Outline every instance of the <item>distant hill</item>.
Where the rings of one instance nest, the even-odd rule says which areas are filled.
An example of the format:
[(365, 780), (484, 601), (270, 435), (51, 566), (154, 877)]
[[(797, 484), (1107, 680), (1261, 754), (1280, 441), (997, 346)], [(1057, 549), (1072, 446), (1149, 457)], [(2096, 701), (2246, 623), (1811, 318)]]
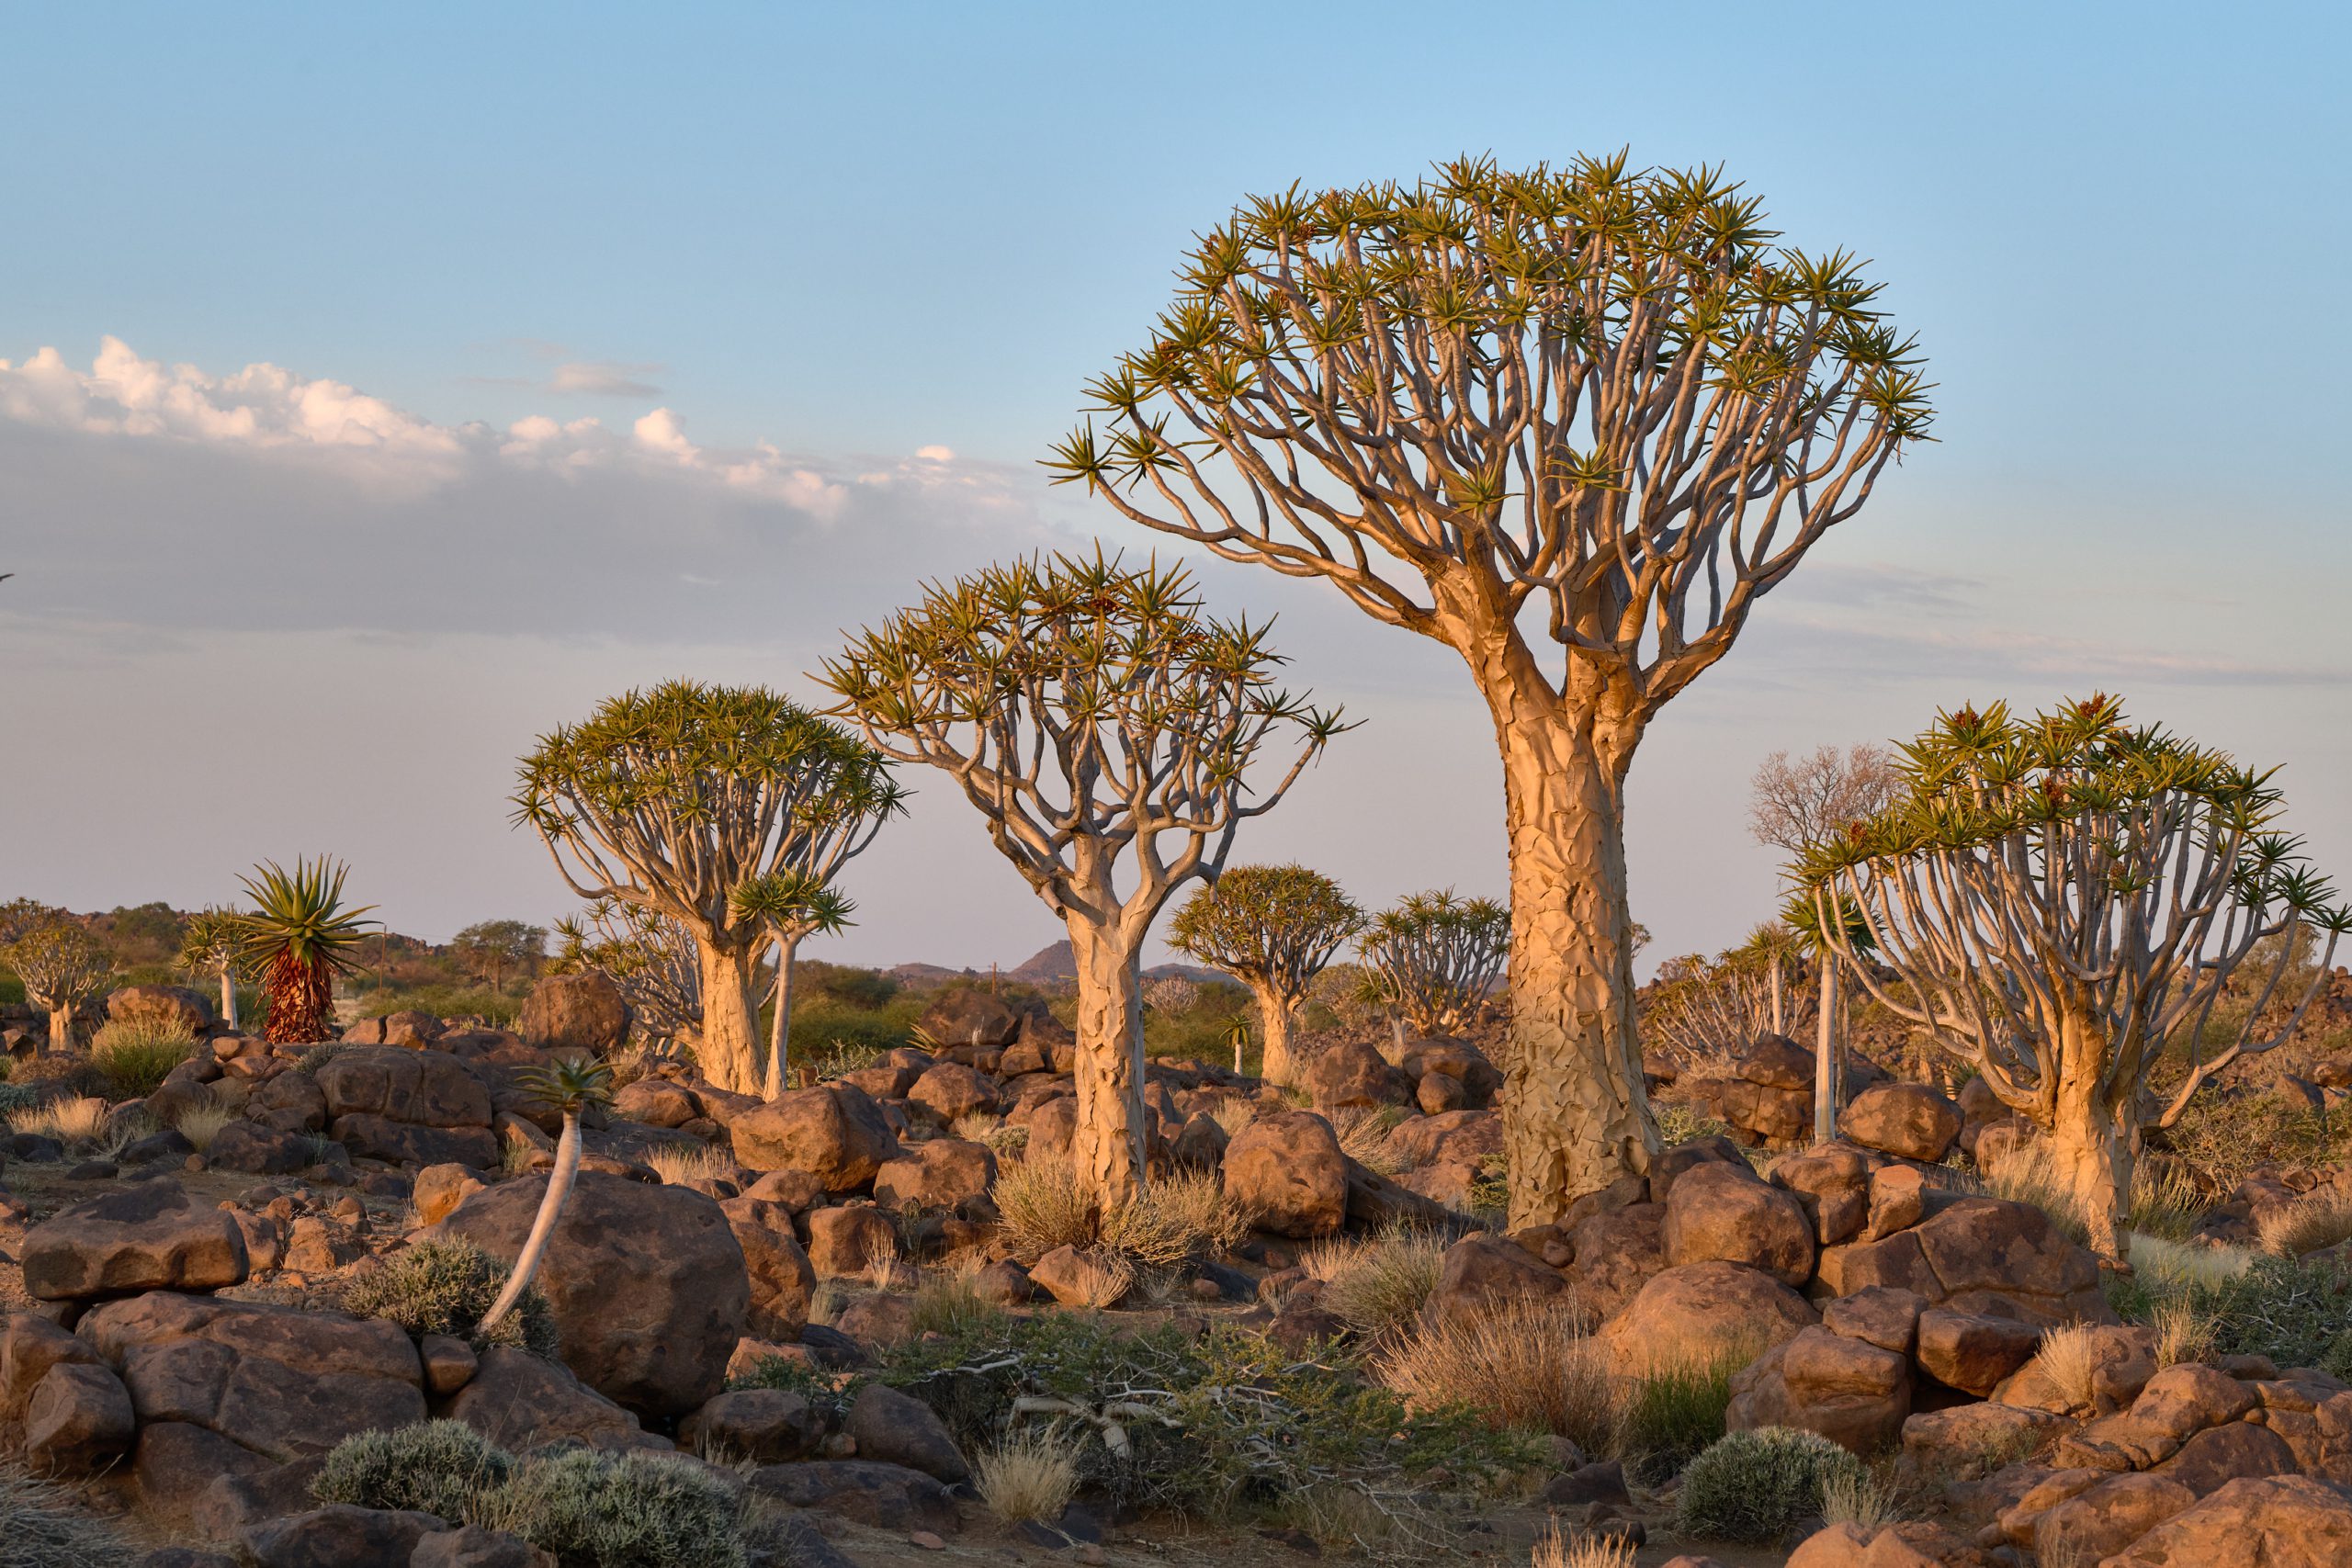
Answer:
[[(1077, 973), (1071, 943), (1066, 940), (1048, 945), (1008, 973), (1009, 977), (1035, 984), (1076, 981)], [(1147, 978), (1180, 977), (1198, 982), (1232, 984), (1230, 977), (1214, 970), (1194, 965), (1170, 963), (1147, 967), (1143, 973)]]

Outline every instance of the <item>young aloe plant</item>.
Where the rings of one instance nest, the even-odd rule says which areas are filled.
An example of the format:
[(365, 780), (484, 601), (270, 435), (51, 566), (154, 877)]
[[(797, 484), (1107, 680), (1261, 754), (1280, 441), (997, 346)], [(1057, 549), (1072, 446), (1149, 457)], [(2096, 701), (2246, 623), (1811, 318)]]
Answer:
[(486, 1332), (517, 1303), (534, 1278), (575, 1181), (582, 1153), (581, 1115), (589, 1105), (605, 1103), (610, 1099), (611, 1069), (607, 1064), (583, 1056), (558, 1057), (550, 1066), (517, 1075), (524, 1090), (561, 1111), (563, 1122), (553, 1168), (535, 1220), (503, 1289), (480, 1323), (480, 1331)]

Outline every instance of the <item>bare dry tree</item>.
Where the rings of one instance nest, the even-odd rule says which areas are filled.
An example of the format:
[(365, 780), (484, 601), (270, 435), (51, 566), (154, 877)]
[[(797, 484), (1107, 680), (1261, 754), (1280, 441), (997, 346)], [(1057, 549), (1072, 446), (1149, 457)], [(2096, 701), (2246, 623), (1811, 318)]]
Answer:
[(1363, 922), (1363, 913), (1331, 878), (1301, 865), (1235, 867), (1198, 892), (1179, 910), (1171, 928), (1171, 946), (1237, 978), (1250, 991), (1257, 1006), (1261, 1041), (1261, 1077), (1278, 1085), (1295, 1085), (1300, 1075), (1291, 1042), (1297, 1012), (1315, 977)]
[(1511, 1076), (1504, 1107), (1513, 1226), (1555, 1220), (1573, 1199), (1647, 1167), (1657, 1143), (1639, 1070), (1623, 829), (1625, 779), (1638, 743), (1658, 709), (1728, 652), (1759, 597), (1786, 578), (1827, 528), (1858, 513), (1886, 464), (1928, 432), (1930, 415), (1914, 346), (1889, 325), (1852, 257), (1781, 247), (1759, 205), (1713, 171), (1633, 171), (1623, 154), (1514, 173), (1465, 158), (1419, 182), (1254, 197), (1200, 241), (1149, 343), (1090, 388), (1108, 434), (1086, 424), (1048, 460), (1059, 481), (1082, 481), (1133, 521), (1291, 576), (1323, 578), (1374, 619), (1444, 642), (1463, 658), (1489, 708), (1503, 761), (1511, 875)]
[(0, 957), (21, 981), (28, 1001), (47, 1013), (50, 1052), (63, 1053), (73, 1049), (76, 1027), (88, 1005), (106, 989), (114, 971), (110, 955), (85, 928), (59, 910), (44, 909), (23, 919), (18, 934), (0, 951)]
[(606, 700), (588, 720), (545, 735), (520, 765), (515, 820), (537, 829), (567, 885), (583, 898), (637, 905), (678, 921), (694, 937), (699, 953), (702, 1024), (695, 1053), (701, 1071), (722, 1089), (756, 1095), (766, 1086), (756, 1026), (759, 951), (777, 939), (768, 912), (738, 910), (737, 895), (747, 885), (780, 873), (823, 886), (904, 807), (885, 759), (843, 728), (773, 692), (679, 681)]
[(693, 1046), (699, 1037), (702, 1015), (700, 953), (691, 932), (680, 922), (654, 909), (605, 898), (593, 901), (579, 913), (556, 922), (557, 953), (548, 965), (551, 973), (599, 972), (610, 978), (630, 1006), (636, 1028), (647, 1040)]
[[(1824, 920), (1830, 940), (1873, 996), (1977, 1070), (1999, 1100), (2042, 1128), (2055, 1168), (2088, 1218), (2093, 1246), (2109, 1260), (2124, 1258), (2123, 1225), (2143, 1125), (2170, 1126), (2214, 1071), (2287, 1039), (2309, 1005), (2352, 913), (2301, 856), (2299, 840), (2272, 830), (2283, 800), (2267, 778), (2153, 728), (2129, 728), (2120, 700), (2100, 695), (2025, 721), (2001, 705), (1945, 715), (1904, 752), (1904, 794), (1883, 814), (1807, 851), (1793, 871), (1822, 909), (1841, 899), (1894, 972), (1883, 978), (1839, 921)], [(2327, 952), (2287, 1012), (2256, 1023), (2290, 966), (2293, 943), (2270, 941), (2301, 922), (2327, 933)], [(2216, 1030), (2216, 1004), (2257, 952), (2252, 1010)], [(2183, 1064), (2177, 1082), (2154, 1082), (2169, 1052)]]
[(1510, 911), (1492, 899), (1459, 899), (1449, 890), (1416, 893), (1373, 918), (1358, 942), (1358, 955), (1375, 978), (1401, 1051), (1408, 1029), (1422, 1037), (1450, 1034), (1468, 1027), (1487, 1001), (1504, 970), (1513, 930)]
[[(1266, 627), (1210, 619), (1182, 568), (1131, 570), (1098, 553), (1091, 559), (1061, 556), (1002, 566), (925, 592), (921, 603), (854, 638), (823, 676), (874, 744), (899, 761), (941, 767), (985, 818), (992, 841), (1067, 926), (1078, 973), (1078, 1125), (1072, 1155), (1081, 1190), (1108, 1208), (1126, 1202), (1145, 1178), (1140, 952), (1162, 904), (1189, 881), (1218, 872), (1241, 822), (1270, 810), (1341, 726), (1338, 718), (1271, 684), (1281, 660), (1265, 643)], [(1247, 776), (1258, 755), (1286, 729), (1303, 738), (1297, 755), (1270, 790), (1252, 791)]]

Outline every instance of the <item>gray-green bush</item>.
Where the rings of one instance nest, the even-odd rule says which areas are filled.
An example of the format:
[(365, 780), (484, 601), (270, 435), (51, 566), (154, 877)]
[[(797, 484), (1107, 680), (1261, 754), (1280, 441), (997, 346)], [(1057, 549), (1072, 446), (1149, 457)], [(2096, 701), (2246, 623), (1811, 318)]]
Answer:
[(574, 1450), (527, 1461), (504, 1487), (487, 1496), (481, 1522), (513, 1532), (552, 1553), (569, 1568), (744, 1568), (742, 1498), (725, 1481), (695, 1461), (662, 1455)]
[(368, 1431), (346, 1439), (331, 1451), (311, 1484), (311, 1494), (322, 1501), (385, 1509), (415, 1509), (454, 1521), (473, 1517), (483, 1495), (505, 1484), (514, 1472), (515, 1460), (471, 1428), (457, 1421), (438, 1420), (397, 1429)]
[(1839, 1445), (1815, 1433), (1782, 1427), (1767, 1427), (1729, 1434), (1693, 1459), (1684, 1470), (1677, 1503), (1677, 1528), (1687, 1536), (1761, 1544), (1779, 1540), (1799, 1522), (1823, 1513), (1825, 1484), (1834, 1476), (1854, 1485), (1864, 1473), (1860, 1460)]
[(526, 1291), (515, 1311), (507, 1314), (484, 1337), (479, 1323), (503, 1289), (510, 1269), (472, 1244), (457, 1238), (419, 1242), (387, 1258), (382, 1268), (355, 1280), (344, 1292), (344, 1307), (354, 1314), (391, 1320), (412, 1335), (438, 1334), (464, 1339), (479, 1348), (488, 1345), (515, 1346), (551, 1359), (557, 1354), (557, 1333), (548, 1302), (536, 1286)]

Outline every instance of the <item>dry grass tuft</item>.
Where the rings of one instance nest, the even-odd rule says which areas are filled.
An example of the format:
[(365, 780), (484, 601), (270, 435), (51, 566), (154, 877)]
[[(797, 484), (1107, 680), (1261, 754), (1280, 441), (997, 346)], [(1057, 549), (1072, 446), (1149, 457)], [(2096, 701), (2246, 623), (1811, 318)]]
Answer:
[(656, 1172), (664, 1185), (684, 1185), (694, 1180), (733, 1177), (736, 1167), (729, 1156), (707, 1145), (667, 1144), (649, 1151), (644, 1157), (646, 1165)]
[(1229, 1137), (1236, 1135), (1258, 1119), (1261, 1110), (1254, 1100), (1236, 1096), (1220, 1099), (1209, 1111), (1212, 1118)]
[(2137, 1274), (2154, 1287), (2168, 1290), (2216, 1287), (2245, 1272), (2256, 1256), (2244, 1248), (2226, 1247), (2189, 1247), (2154, 1237), (2136, 1235), (2132, 1240), (2129, 1258)]
[(1076, 1494), (1080, 1479), (1077, 1446), (1054, 1428), (1034, 1428), (1011, 1437), (977, 1456), (974, 1483), (991, 1515), (1007, 1525), (1035, 1520), (1049, 1523), (1059, 1518)]
[(1135, 1264), (1123, 1254), (1091, 1248), (1081, 1253), (1072, 1271), (1071, 1285), (1077, 1305), (1104, 1311), (1116, 1306), (1136, 1290), (1139, 1278)]
[(2262, 1250), (2278, 1257), (2295, 1258), (2352, 1238), (2352, 1193), (2332, 1187), (2265, 1213), (2256, 1223)]
[(1002, 1118), (991, 1112), (971, 1111), (955, 1119), (949, 1128), (950, 1135), (957, 1139), (986, 1144), (1003, 1127)]
[(1442, 1272), (1445, 1244), (1442, 1238), (1425, 1232), (1396, 1230), (1367, 1242), (1336, 1238), (1312, 1246), (1300, 1260), (1310, 1276), (1326, 1283), (1323, 1304), (1354, 1327), (1368, 1334), (1404, 1326), (1418, 1319)]
[(1563, 1534), (1555, 1517), (1533, 1546), (1530, 1568), (1636, 1568), (1635, 1548), (1629, 1541), (1584, 1534), (1572, 1540)]
[(2153, 1358), (2160, 1369), (2181, 1363), (2209, 1360), (2214, 1351), (2218, 1325), (2212, 1317), (2184, 1298), (2176, 1297), (2160, 1300), (2153, 1309), (2150, 1325), (2154, 1333)]
[(230, 1109), (209, 1099), (190, 1104), (180, 1112), (174, 1126), (198, 1153), (206, 1152), (222, 1129), (232, 1121), (237, 1119)]
[(1128, 1204), (1108, 1214), (1101, 1214), (1080, 1190), (1075, 1170), (1066, 1162), (1023, 1162), (1001, 1168), (992, 1195), (1001, 1216), (1001, 1233), (1017, 1255), (1033, 1259), (1064, 1246), (1117, 1252), (1146, 1269), (1169, 1269), (1197, 1255), (1219, 1253), (1239, 1243), (1247, 1235), (1249, 1216), (1228, 1201), (1214, 1174), (1175, 1173), (1151, 1180)]
[(2091, 1409), (2096, 1404), (2096, 1374), (2098, 1365), (2096, 1333), (2089, 1325), (2077, 1323), (2049, 1332), (2030, 1366), (2050, 1390), (2079, 1409)]
[(1033, 1260), (1063, 1246), (1087, 1247), (1096, 1238), (1097, 1220), (1091, 1206), (1079, 1189), (1075, 1172), (1068, 1161), (1027, 1160), (1002, 1165), (991, 1194), (1001, 1214), (1001, 1235), (1018, 1256)]
[(837, 1280), (820, 1280), (810, 1295), (808, 1322), (829, 1327), (836, 1324), (851, 1300), (850, 1293)]
[(1822, 1519), (1827, 1525), (1849, 1523), (1872, 1533), (1902, 1517), (1893, 1493), (1881, 1481), (1867, 1471), (1835, 1470), (1825, 1477), (1822, 1491)]
[(1378, 1174), (1393, 1177), (1405, 1168), (1390, 1150), (1389, 1134), (1398, 1122), (1392, 1108), (1347, 1107), (1335, 1111), (1329, 1119), (1343, 1154)]
[(1515, 1302), (1472, 1318), (1422, 1325), (1404, 1337), (1374, 1361), (1374, 1376), (1413, 1405), (1426, 1407), (1464, 1404), (1478, 1407), (1501, 1426), (1565, 1435), (1589, 1452), (1609, 1451), (1618, 1434), (1617, 1390), (1604, 1359), (1582, 1329), (1580, 1313), (1572, 1302)]
[(9, 1114), (9, 1126), (14, 1133), (49, 1137), (74, 1147), (85, 1148), (106, 1142), (108, 1135), (109, 1106), (104, 1099), (96, 1096), (53, 1100), (40, 1105), (22, 1108)]

